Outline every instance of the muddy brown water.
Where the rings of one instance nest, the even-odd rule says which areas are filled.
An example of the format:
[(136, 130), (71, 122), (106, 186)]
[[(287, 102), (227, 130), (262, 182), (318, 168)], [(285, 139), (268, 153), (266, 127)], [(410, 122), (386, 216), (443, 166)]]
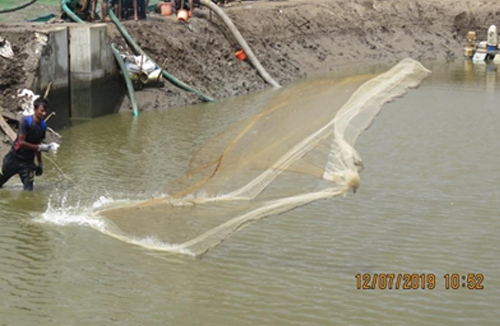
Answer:
[[(433, 71), (420, 88), (385, 106), (371, 128), (361, 136), (356, 147), (364, 161), (362, 185), (357, 194), (314, 203), (254, 224), (233, 236), (200, 260), (148, 250), (107, 236), (95, 230), (99, 222), (89, 218), (88, 212), (108, 204), (150, 198), (161, 191), (166, 182), (185, 173), (191, 155), (210, 138), (233, 123), (254, 114), (275, 95), (270, 91), (226, 100), (222, 103), (157, 112), (148, 112), (135, 119), (127, 114), (108, 116), (63, 131), (64, 141), (55, 160), (66, 176), (46, 162), (46, 174), (36, 182), (36, 192), (24, 193), (18, 180), (11, 180), (0, 193), (0, 325), (375, 325), (497, 325), (500, 315), (498, 304), (500, 296), (500, 239), (500, 166), (498, 162), (500, 115), (500, 71), (495, 66), (476, 66), (458, 61), (426, 65)], [(357, 290), (356, 274), (369, 275), (371, 287), (375, 274), (391, 274), (397, 277), (392, 290), (384, 289), (378, 282), (374, 290)], [(424, 289), (395, 288), (398, 274), (425, 274)], [(485, 289), (468, 289), (468, 273)]]

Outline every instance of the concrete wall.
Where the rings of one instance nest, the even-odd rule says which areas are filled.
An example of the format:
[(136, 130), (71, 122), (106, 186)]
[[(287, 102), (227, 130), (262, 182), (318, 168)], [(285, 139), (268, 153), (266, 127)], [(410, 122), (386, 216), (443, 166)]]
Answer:
[(124, 95), (122, 84), (117, 69), (116, 64), (109, 45), (109, 41), (107, 35), (107, 24), (80, 24), (69, 27), (69, 61), (70, 77), (71, 119), (88, 119), (103, 115), (117, 112)]
[(9, 31), (10, 35), (21, 34), (18, 38), (27, 42), (22, 54), (24, 62), (23, 67), (26, 74), (26, 80), (20, 88), (29, 88), (37, 94), (44, 94), (48, 86), (52, 81), (52, 86), (49, 98), (50, 105), (49, 112), (53, 111), (57, 114), (50, 120), (49, 126), (55, 129), (67, 127), (75, 120), (86, 120), (96, 117), (117, 112), (125, 94), (125, 89), (114, 58), (110, 48), (106, 24), (86, 24), (66, 23), (61, 25), (37, 24), (14, 26), (10, 27)]

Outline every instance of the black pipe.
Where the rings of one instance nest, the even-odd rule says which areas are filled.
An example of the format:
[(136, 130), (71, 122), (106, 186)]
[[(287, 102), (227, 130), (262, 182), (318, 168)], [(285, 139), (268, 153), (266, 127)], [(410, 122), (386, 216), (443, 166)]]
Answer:
[(15, 11), (20, 10), (33, 4), (39, 0), (33, 0), (29, 2), (24, 4), (17, 7), (6, 9), (0, 10), (0, 14), (7, 13)]

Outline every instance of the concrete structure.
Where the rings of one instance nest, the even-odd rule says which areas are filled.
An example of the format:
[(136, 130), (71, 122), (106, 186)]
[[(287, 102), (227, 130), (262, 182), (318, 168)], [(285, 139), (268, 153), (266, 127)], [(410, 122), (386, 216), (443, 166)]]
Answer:
[(109, 43), (106, 24), (80, 24), (69, 27), (69, 71), (71, 119), (88, 119), (102, 115), (116, 112), (120, 104), (123, 97), (123, 88), (120, 80), (115, 61)]
[(33, 63), (37, 68), (36, 73), (28, 76), (28, 85), (32, 84), (31, 88), (38, 94), (43, 94), (50, 82), (52, 82), (52, 88), (48, 99), (51, 104), (50, 111), (54, 111), (57, 114), (52, 118), (50, 123), (53, 128), (61, 128), (69, 125), (70, 117), (70, 105), (69, 82), (69, 60), (68, 37), (68, 27), (60, 27), (46, 31), (41, 31), (35, 32), (37, 38), (39, 42), (33, 50), (35, 52), (32, 58), (35, 59), (40, 58), (38, 63)]
[(50, 104), (50, 111), (57, 113), (50, 121), (50, 126), (55, 129), (66, 127), (75, 122), (117, 112), (125, 94), (124, 88), (113, 56), (110, 47), (106, 24), (83, 24), (67, 23), (58, 25), (39, 24), (14, 26), (9, 26), (9, 33), (26, 35), (28, 32), (33, 34), (23, 38), (29, 40), (30, 44), (24, 50), (26, 59), (24, 64), (27, 78), (23, 86), (32, 90), (37, 94), (43, 94), (52, 81), (52, 86), (49, 98)]

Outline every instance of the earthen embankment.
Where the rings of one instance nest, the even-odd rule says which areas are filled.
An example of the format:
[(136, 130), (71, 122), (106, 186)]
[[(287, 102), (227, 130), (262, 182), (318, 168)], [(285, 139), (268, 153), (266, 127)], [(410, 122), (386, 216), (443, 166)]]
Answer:
[[(462, 59), (463, 43), (467, 31), (476, 29), (479, 39), (485, 38), (488, 25), (500, 23), (500, 2), (494, 1), (440, 0), (410, 0), (406, 1), (390, 0), (320, 0), (316, 1), (250, 1), (230, 6), (226, 11), (268, 71), (277, 81), (284, 85), (312, 73), (332, 70), (344, 65), (377, 62), (395, 62), (406, 57), (424, 60)], [(171, 17), (152, 16), (148, 21), (126, 22), (125, 26), (146, 52), (160, 63), (166, 58), (168, 71), (177, 77), (216, 99), (247, 93), (268, 87), (262, 79), (250, 65), (235, 58), (234, 53), (239, 46), (219, 19), (213, 16), (211, 21), (207, 10), (198, 10), (190, 21), (191, 27), (177, 22)], [(144, 110), (165, 108), (200, 103), (200, 98), (168, 85), (159, 89), (147, 89), (138, 93), (139, 106)], [(110, 30), (116, 40), (120, 39), (116, 30)], [(129, 105), (125, 102), (122, 108), (129, 109)]]

